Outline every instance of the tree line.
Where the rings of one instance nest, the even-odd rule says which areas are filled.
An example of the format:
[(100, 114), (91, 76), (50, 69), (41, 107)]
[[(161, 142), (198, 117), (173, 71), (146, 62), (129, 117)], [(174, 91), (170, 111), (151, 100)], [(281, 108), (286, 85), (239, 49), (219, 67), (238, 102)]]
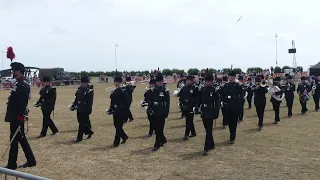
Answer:
[[(101, 75), (110, 76), (117, 76), (122, 74), (122, 72), (117, 71), (109, 71), (105, 72), (101, 71), (92, 71), (88, 72), (86, 71), (82, 71), (80, 72), (70, 72), (70, 75), (74, 76), (87, 75), (93, 77), (97, 77)], [(206, 69), (202, 69), (192, 68), (185, 72), (185, 70), (177, 69), (164, 69), (162, 70), (162, 74), (166, 76), (170, 76), (174, 74), (178, 74), (178, 75), (187, 73), (191, 75), (197, 75), (202, 71), (206, 71)], [(149, 75), (150, 71), (146, 70), (144, 71), (132, 71), (128, 72), (133, 76), (136, 76)], [(265, 69), (258, 67), (251, 67), (247, 69), (246, 73), (260, 73)], [(278, 67), (272, 68), (270, 69), (274, 71), (274, 73), (283, 73), (285, 68), (286, 69), (290, 69), (290, 66), (283, 66), (282, 68), (277, 66)], [(233, 69), (237, 74), (244, 73), (241, 68), (233, 68)], [(303, 67), (299, 66), (293, 71), (296, 72), (303, 72)], [(216, 69), (210, 68), (209, 67), (208, 72), (212, 74), (218, 72)], [(220, 71), (222, 71), (225, 73), (231, 72), (231, 68), (224, 68)]]

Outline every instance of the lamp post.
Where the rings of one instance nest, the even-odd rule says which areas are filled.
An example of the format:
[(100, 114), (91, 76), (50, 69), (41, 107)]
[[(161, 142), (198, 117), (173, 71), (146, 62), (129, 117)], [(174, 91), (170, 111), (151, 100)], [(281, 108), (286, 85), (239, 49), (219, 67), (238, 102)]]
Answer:
[(115, 56), (116, 70), (117, 73), (117, 50), (116, 52), (118, 45), (119, 44), (115, 43)]
[(278, 37), (276, 33), (275, 37), (276, 45), (276, 68), (278, 66), (277, 55), (277, 39)]
[(1, 51), (1, 62), (2, 66), (1, 70), (3, 70), (3, 56), (5, 52), (3, 51)]

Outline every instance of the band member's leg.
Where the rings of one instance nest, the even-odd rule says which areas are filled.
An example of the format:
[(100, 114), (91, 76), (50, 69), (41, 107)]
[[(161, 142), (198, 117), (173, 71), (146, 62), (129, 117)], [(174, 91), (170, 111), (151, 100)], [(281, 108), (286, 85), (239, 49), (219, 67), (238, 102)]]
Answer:
[(77, 112), (77, 117), (79, 124), (78, 134), (77, 137), (77, 141), (81, 141), (83, 139), (83, 135), (85, 131), (86, 126), (85, 117), (83, 117), (83, 113)]
[[(7, 167), (11, 169), (16, 169), (17, 167), (17, 162), (16, 164), (18, 153), (18, 144), (19, 140), (21, 137), (21, 132), (18, 132), (16, 136), (13, 140), (10, 146), (9, 154), (8, 165)], [(12, 140), (13, 136), (15, 133), (18, 127), (18, 125), (11, 122), (10, 125), (10, 140)]]
[(223, 126), (227, 126), (228, 124), (227, 118), (226, 117), (225, 108), (221, 108), (223, 117)]
[(241, 108), (239, 116), (239, 121), (242, 122), (243, 121), (244, 109), (244, 102), (245, 104), (244, 100), (242, 103), (241, 101)]
[(234, 112), (232, 111), (228, 111), (227, 114), (228, 114), (227, 116), (229, 124), (230, 140), (231, 141), (235, 141), (236, 136), (236, 132), (238, 121), (239, 113)]
[(154, 132), (153, 123), (152, 116), (149, 114), (147, 114), (149, 122), (149, 131), (148, 136), (152, 136), (153, 132)]
[(129, 116), (128, 117), (131, 122), (133, 119), (133, 117), (130, 109), (131, 105), (132, 102), (129, 102)]
[(313, 97), (315, 105), (315, 111), (318, 111), (319, 109), (319, 96), (318, 95), (314, 95)]
[(280, 115), (279, 117), (280, 111), (280, 104), (281, 103), (277, 102), (274, 104), (275, 112), (275, 122), (279, 122), (280, 120)]
[(288, 109), (288, 116), (291, 117), (292, 115), (293, 100), (293, 98), (289, 98), (287, 99), (286, 100), (286, 101)]
[(206, 133), (205, 143), (204, 147), (204, 151), (208, 151), (212, 149), (214, 149), (214, 143), (212, 131), (213, 127), (213, 119), (203, 119), (203, 122)]
[(120, 139), (122, 135), (122, 130), (123, 120), (118, 118), (115, 116), (113, 116), (114, 126), (116, 130), (115, 138), (114, 141), (113, 145), (116, 146), (118, 146), (120, 143)]
[(42, 110), (43, 117), (43, 121), (42, 128), (40, 135), (43, 137), (46, 136), (47, 132), (47, 131), (49, 124), (50, 114), (49, 116), (48, 112)]
[(301, 112), (303, 114), (308, 111), (307, 107), (306, 106), (306, 102), (305, 102), (300, 99), (299, 100), (302, 107)]
[(251, 109), (252, 105), (252, 96), (247, 96), (247, 98), (249, 109)]
[(51, 130), (53, 134), (57, 134), (55, 133), (59, 132), (53, 121), (50, 116), (51, 116), (51, 112), (46, 113), (48, 114), (48, 125)]
[(25, 154), (25, 158), (26, 156), (28, 166), (35, 166), (36, 164), (35, 156), (34, 155), (31, 148), (25, 135), (23, 135), (23, 136), (19, 141)]
[(165, 138), (164, 131), (165, 121), (165, 117), (161, 117), (160, 121), (161, 125), (160, 127), (161, 127), (160, 131), (161, 129), (161, 144), (159, 145), (163, 146), (166, 142), (167, 144), (166, 136)]
[(161, 133), (161, 122), (159, 122), (160, 120), (158, 119), (161, 119), (157, 116), (154, 116), (154, 125), (153, 123), (156, 135), (156, 141), (154, 145), (154, 148), (160, 148), (162, 136)]

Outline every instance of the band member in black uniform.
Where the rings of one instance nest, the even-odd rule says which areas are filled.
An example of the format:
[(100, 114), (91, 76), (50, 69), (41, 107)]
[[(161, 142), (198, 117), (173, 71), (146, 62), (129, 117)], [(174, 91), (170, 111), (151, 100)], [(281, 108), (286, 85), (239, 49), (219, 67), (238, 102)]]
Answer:
[(206, 132), (206, 136), (203, 155), (207, 155), (209, 151), (215, 148), (212, 131), (213, 127), (213, 121), (218, 118), (220, 105), (219, 94), (213, 86), (213, 75), (209, 74), (205, 76), (205, 85), (201, 90), (199, 93), (199, 97), (197, 99), (195, 109), (195, 113), (197, 114), (201, 112), (201, 117), (203, 121), (204, 127)]
[(128, 119), (129, 117), (129, 122), (134, 120), (132, 114), (130, 110), (130, 108), (132, 101), (132, 95), (136, 87), (136, 85), (132, 84), (131, 83), (131, 78), (132, 77), (128, 76), (126, 78), (126, 85), (125, 89), (128, 96), (129, 106), (129, 112)]
[(319, 110), (319, 106), (320, 90), (320, 85), (317, 77), (313, 82), (312, 85), (312, 94), (315, 105), (315, 111), (318, 111)]
[(117, 76), (114, 80), (114, 84), (116, 88), (112, 93), (110, 96), (111, 101), (109, 109), (108, 108), (107, 112), (110, 116), (112, 113), (113, 117), (114, 126), (116, 129), (116, 133), (113, 145), (113, 147), (118, 147), (120, 143), (120, 138), (122, 138), (122, 140), (121, 144), (127, 143), (126, 142), (129, 137), (126, 134), (123, 129), (123, 124), (127, 121), (129, 113), (129, 105), (128, 96), (126, 92), (125, 94), (125, 89), (121, 88), (122, 78)]
[(291, 118), (292, 116), (292, 110), (294, 99), (294, 94), (296, 87), (295, 83), (292, 82), (293, 77), (290, 75), (288, 76), (287, 77), (287, 83), (284, 87), (283, 90), (285, 91), (285, 95), (286, 103), (288, 110), (288, 117)]
[(258, 116), (258, 120), (259, 131), (261, 131), (263, 126), (263, 122), (264, 114), (266, 103), (266, 98), (265, 96), (267, 92), (268, 94), (268, 88), (267, 90), (266, 84), (264, 80), (261, 83), (261, 79), (260, 77), (256, 77), (255, 79), (256, 85), (253, 86), (254, 90), (254, 104), (256, 108), (256, 112)]
[[(185, 86), (186, 82), (186, 79), (184, 75), (182, 73), (180, 76), (180, 79), (177, 84), (177, 88), (183, 88), (181, 87)], [(180, 102), (181, 98), (179, 98), (179, 106), (181, 110), (181, 119), (182, 119), (186, 116), (184, 111), (182, 111), (181, 106), (182, 108), (182, 104), (181, 100)]]
[(166, 137), (164, 135), (164, 130), (165, 120), (168, 116), (170, 107), (170, 95), (168, 89), (164, 88), (163, 85), (163, 77), (161, 73), (156, 74), (156, 86), (152, 92), (152, 93), (149, 100), (148, 101), (148, 107), (147, 111), (152, 115), (153, 115), (154, 121), (154, 127), (156, 134), (156, 141), (154, 145), (153, 151), (158, 151), (160, 147), (167, 143)]
[(78, 133), (77, 137), (76, 142), (78, 142), (82, 141), (84, 133), (88, 135), (87, 139), (90, 139), (91, 137), (94, 133), (91, 129), (90, 125), (89, 124), (89, 117), (92, 112), (92, 108), (94, 95), (94, 90), (88, 87), (89, 80), (89, 76), (84, 76), (82, 77), (81, 78), (81, 85), (78, 89), (75, 95), (76, 97), (71, 107), (70, 108), (71, 111), (77, 110), (77, 117), (79, 125)]
[(41, 138), (46, 136), (48, 128), (48, 127), (51, 129), (52, 133), (52, 135), (54, 135), (59, 132), (57, 128), (51, 118), (51, 113), (54, 111), (57, 93), (56, 95), (56, 88), (51, 86), (51, 81), (50, 77), (43, 77), (43, 80), (44, 86), (40, 91), (40, 97), (38, 101), (36, 102), (34, 106), (36, 107), (40, 107), (41, 105), (41, 108), (43, 116), (43, 121), (42, 130), (40, 134), (37, 138)]
[(302, 108), (301, 110), (301, 114), (305, 114), (308, 110), (306, 106), (307, 106), (307, 102), (308, 98), (307, 97), (310, 90), (310, 89), (309, 85), (305, 82), (306, 78), (307, 77), (301, 77), (301, 83), (298, 85), (297, 92), (299, 96), (299, 100)]
[(28, 99), (29, 101), (30, 88), (27, 82), (25, 81), (24, 76), (25, 68), (23, 64), (16, 62), (12, 62), (11, 67), (13, 72), (13, 76), (16, 80), (15, 87), (11, 90), (11, 94), (9, 97), (7, 105), (7, 111), (5, 121), (10, 122), (10, 140), (12, 141), (10, 147), (8, 163), (5, 168), (16, 170), (17, 168), (17, 162), (16, 164), (18, 153), (18, 142), (21, 145), (27, 159), (27, 163), (19, 167), (25, 168), (28, 167), (36, 166), (36, 161), (33, 153), (26, 137), (25, 132), (25, 128), (24, 124), (26, 119), (27, 111)]
[[(190, 75), (186, 77), (186, 86), (184, 86), (178, 94), (179, 100), (181, 103), (181, 107), (182, 111), (186, 118), (186, 127), (184, 136), (183, 140), (188, 140), (189, 137), (195, 137), (196, 135), (196, 133), (193, 120), (194, 120), (194, 114), (193, 109), (195, 106), (196, 100), (198, 93), (198, 88), (193, 85), (193, 81), (194, 77)], [(191, 132), (191, 136), (190, 134)]]
[[(277, 124), (280, 120), (280, 115), (279, 117), (280, 111), (280, 107), (281, 101), (276, 100), (275, 98), (271, 96), (270, 102), (272, 103), (273, 109), (275, 113), (275, 120), (274, 124)], [(279, 84), (281, 79), (279, 78), (281, 77), (277, 77), (273, 79), (273, 86), (275, 86), (279, 88), (280, 89), (281, 89)], [(281, 90), (277, 92), (275, 92), (275, 95), (282, 95), (283, 93), (283, 91)]]
[[(245, 98), (241, 99), (240, 98), (241, 102), (239, 118), (239, 122), (242, 122), (243, 121), (244, 111)], [(238, 79), (240, 82), (241, 83), (240, 86), (242, 89), (242, 98), (243, 96), (244, 98), (247, 91), (247, 87), (243, 84), (244, 80), (243, 82), (243, 76), (239, 76)]]
[(236, 74), (234, 71), (230, 71), (228, 75), (229, 75), (229, 82), (225, 84), (222, 90), (221, 91), (222, 104), (224, 108), (224, 117), (227, 122), (229, 126), (230, 136), (230, 144), (234, 144), (234, 143), (236, 136), (236, 131), (239, 115), (241, 111), (241, 103), (244, 98), (243, 94), (243, 90), (238, 83), (235, 82), (235, 78)]
[[(225, 107), (221, 106), (221, 110), (223, 118), (223, 128), (225, 129), (228, 124), (227, 119), (225, 117)], [(220, 85), (220, 89), (219, 94), (220, 92), (220, 97), (222, 97), (221, 96), (221, 92), (225, 85), (228, 81), (228, 77), (226, 76), (225, 75), (222, 79), (222, 84)], [(222, 98), (221, 98), (220, 99), (221, 103), (222, 102)]]
[[(152, 94), (152, 92), (155, 86), (155, 80), (153, 79), (152, 78), (149, 82), (149, 89), (145, 92), (144, 96), (144, 100), (141, 104), (142, 107), (144, 107), (148, 106), (148, 102), (151, 97), (150, 97)], [(153, 121), (154, 121), (153, 115), (148, 111), (147, 110), (147, 114), (150, 125), (149, 126), (149, 130), (148, 137), (151, 137), (154, 132), (155, 132), (154, 129)]]
[(252, 83), (252, 79), (250, 78), (248, 78), (248, 86), (247, 90), (248, 94), (247, 96), (248, 108), (251, 109), (252, 107), (252, 101), (253, 93), (252, 86), (255, 84)]

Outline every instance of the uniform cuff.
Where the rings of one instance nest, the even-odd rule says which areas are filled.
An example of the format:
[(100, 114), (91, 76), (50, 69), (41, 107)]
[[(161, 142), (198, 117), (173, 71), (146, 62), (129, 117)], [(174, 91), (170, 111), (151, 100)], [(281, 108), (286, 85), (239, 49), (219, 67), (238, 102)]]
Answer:
[(17, 120), (22, 121), (24, 121), (25, 117), (24, 119), (24, 116), (17, 116)]

